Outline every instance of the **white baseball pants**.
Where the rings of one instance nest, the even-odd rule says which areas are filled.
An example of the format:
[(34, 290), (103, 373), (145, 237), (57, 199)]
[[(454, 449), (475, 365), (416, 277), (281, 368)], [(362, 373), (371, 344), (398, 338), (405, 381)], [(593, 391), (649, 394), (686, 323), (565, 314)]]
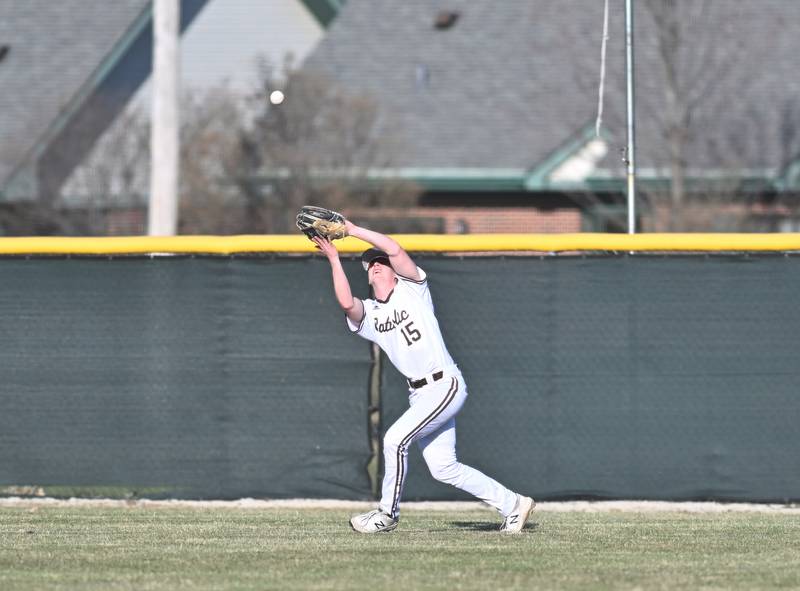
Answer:
[(467, 397), (467, 388), (460, 373), (454, 373), (412, 392), (409, 398), (410, 407), (389, 429), (384, 438), (384, 475), (379, 509), (397, 519), (399, 512), (399, 506), (407, 474), (409, 445), (417, 441), (432, 476), (439, 481), (452, 485), (471, 494), (495, 508), (505, 517), (513, 511), (517, 499), (516, 494), (499, 483), (473, 468), (458, 462), (456, 452), (455, 416), (463, 405)]

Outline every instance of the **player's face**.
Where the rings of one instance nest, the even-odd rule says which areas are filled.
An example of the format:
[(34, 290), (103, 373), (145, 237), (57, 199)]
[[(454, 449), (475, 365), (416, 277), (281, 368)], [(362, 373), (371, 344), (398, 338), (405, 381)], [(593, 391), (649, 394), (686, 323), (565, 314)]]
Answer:
[(371, 262), (368, 269), (369, 284), (372, 285), (376, 283), (388, 283), (393, 282), (395, 278), (395, 274), (391, 266), (382, 262), (380, 260), (376, 260)]

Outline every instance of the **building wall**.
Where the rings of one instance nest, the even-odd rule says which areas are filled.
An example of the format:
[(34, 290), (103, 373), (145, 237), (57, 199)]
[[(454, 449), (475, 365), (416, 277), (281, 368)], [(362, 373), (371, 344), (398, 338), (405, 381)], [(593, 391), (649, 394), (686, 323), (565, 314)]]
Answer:
[(405, 209), (382, 208), (377, 210), (351, 209), (346, 214), (363, 221), (376, 220), (429, 220), (438, 222), (425, 229), (450, 234), (473, 233), (568, 233), (581, 231), (581, 212), (573, 208), (540, 209), (531, 207), (503, 207), (499, 208), (481, 207), (465, 207), (450, 206), (446, 207), (417, 207)]
[[(388, 223), (387, 231), (409, 233), (444, 233), (448, 234), (471, 233), (573, 233), (581, 231), (582, 216), (580, 210), (572, 209), (541, 210), (533, 208), (503, 208), (416, 207), (408, 209), (350, 209), (343, 213), (359, 222), (378, 224), (377, 229)], [(144, 233), (146, 226), (146, 211), (141, 208), (120, 208), (108, 212), (108, 235), (135, 235)]]

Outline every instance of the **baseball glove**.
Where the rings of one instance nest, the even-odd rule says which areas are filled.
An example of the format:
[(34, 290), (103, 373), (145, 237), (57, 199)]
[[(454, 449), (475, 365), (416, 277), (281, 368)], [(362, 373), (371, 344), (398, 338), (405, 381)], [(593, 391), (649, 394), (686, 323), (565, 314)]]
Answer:
[(345, 223), (345, 219), (340, 213), (320, 207), (306, 205), (301, 208), (296, 217), (296, 225), (310, 240), (316, 237), (322, 237), (328, 240), (332, 240), (344, 238), (348, 235)]

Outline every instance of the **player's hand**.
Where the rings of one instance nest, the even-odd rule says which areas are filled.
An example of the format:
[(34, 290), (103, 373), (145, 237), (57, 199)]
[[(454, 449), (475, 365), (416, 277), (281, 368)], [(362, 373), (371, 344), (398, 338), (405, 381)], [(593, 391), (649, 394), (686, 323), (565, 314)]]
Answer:
[(317, 236), (312, 239), (318, 249), (330, 260), (338, 258), (339, 254), (337, 249), (332, 242), (322, 237)]

